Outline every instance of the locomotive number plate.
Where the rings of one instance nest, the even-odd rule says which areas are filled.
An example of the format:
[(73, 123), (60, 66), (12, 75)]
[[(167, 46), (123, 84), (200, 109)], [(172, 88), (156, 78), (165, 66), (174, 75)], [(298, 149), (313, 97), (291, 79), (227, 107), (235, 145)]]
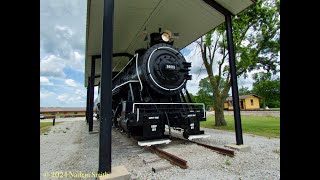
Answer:
[(175, 70), (176, 69), (175, 65), (166, 64), (166, 70)]

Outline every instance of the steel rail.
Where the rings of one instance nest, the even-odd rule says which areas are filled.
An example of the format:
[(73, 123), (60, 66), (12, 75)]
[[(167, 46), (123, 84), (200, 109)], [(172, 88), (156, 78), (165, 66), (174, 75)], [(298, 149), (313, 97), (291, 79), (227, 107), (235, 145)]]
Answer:
[(207, 148), (217, 152), (218, 153), (226, 155), (232, 157), (234, 157), (234, 151), (232, 150), (227, 149), (214, 146), (201, 143), (190, 140), (186, 140), (188, 141), (196, 144)]
[(176, 156), (172, 154), (167, 152), (160, 149), (155, 146), (151, 146), (149, 147), (145, 147), (162, 158), (166, 159), (171, 162), (171, 163), (176, 165), (184, 169), (185, 169), (189, 166), (187, 166), (187, 161)]
[(194, 143), (201, 146), (205, 147), (218, 153), (232, 157), (234, 157), (235, 153), (233, 150), (223, 148), (215, 146), (205, 144), (190, 140), (181, 138), (179, 137), (173, 137), (172, 135), (172, 139), (173, 138), (185, 141), (187, 142)]

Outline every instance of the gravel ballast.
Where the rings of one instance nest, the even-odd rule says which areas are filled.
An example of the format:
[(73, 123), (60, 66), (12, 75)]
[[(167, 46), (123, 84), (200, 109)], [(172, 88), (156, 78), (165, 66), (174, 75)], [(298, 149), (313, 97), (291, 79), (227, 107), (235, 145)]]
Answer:
[[(280, 179), (280, 138), (269, 138), (244, 134), (243, 136), (244, 144), (250, 146), (251, 150), (248, 152), (236, 152), (234, 157), (225, 156), (212, 151), (204, 147), (182, 141), (173, 140), (169, 145), (159, 145), (160, 148), (181, 158), (187, 161), (188, 169), (182, 169), (176, 166), (154, 173), (151, 168), (167, 164), (169, 162), (163, 159), (145, 164), (143, 160), (147, 157), (150, 158), (158, 156), (143, 148), (138, 146), (136, 141), (122, 133), (113, 129), (112, 134), (112, 167), (124, 165), (131, 174), (131, 179), (194, 179)], [(57, 172), (79, 172), (89, 174), (96, 173), (98, 169), (99, 145), (99, 133), (93, 134), (88, 134), (88, 126), (83, 118), (76, 121), (68, 121), (57, 125), (51, 128), (47, 135), (40, 135), (40, 179), (53, 179), (55, 178), (43, 177), (44, 173)], [(203, 139), (199, 139), (193, 140), (211, 145), (222, 147), (227, 144), (235, 143), (235, 133), (226, 131), (202, 128), (211, 137)], [(99, 124), (94, 120), (94, 131), (99, 129)], [(173, 136), (182, 136), (177, 132), (172, 130)], [(93, 177), (86, 179), (96, 179)], [(72, 179), (70, 178), (61, 178), (64, 179)]]

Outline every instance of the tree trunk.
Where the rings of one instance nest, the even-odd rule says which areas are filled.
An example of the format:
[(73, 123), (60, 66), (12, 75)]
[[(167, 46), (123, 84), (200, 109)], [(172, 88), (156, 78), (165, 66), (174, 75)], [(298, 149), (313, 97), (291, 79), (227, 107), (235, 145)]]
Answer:
[(224, 99), (223, 101), (222, 98), (218, 96), (218, 97), (215, 98), (214, 108), (215, 112), (215, 126), (226, 126), (227, 124), (224, 117), (224, 111), (223, 107), (224, 103)]

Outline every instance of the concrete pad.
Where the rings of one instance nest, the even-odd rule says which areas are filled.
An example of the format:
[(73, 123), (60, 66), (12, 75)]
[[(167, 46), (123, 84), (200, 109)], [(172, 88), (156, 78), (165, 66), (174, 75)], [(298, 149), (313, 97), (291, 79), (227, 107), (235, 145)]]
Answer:
[(89, 134), (96, 134), (100, 132), (98, 131), (93, 131), (89, 132)]
[(152, 170), (154, 173), (168, 169), (174, 166), (171, 164), (162, 164), (164, 165), (160, 165), (152, 167)]
[(226, 147), (237, 150), (237, 151), (244, 152), (249, 152), (250, 151), (250, 147), (246, 145), (239, 145), (233, 144), (229, 144), (224, 146)]
[(143, 162), (146, 164), (150, 163), (161, 160), (161, 158), (159, 157), (155, 157), (153, 158), (147, 158), (143, 159)]
[(129, 180), (130, 178), (130, 174), (124, 166), (118, 166), (114, 167), (111, 167), (111, 172), (112, 173), (101, 176), (98, 177), (99, 180)]

